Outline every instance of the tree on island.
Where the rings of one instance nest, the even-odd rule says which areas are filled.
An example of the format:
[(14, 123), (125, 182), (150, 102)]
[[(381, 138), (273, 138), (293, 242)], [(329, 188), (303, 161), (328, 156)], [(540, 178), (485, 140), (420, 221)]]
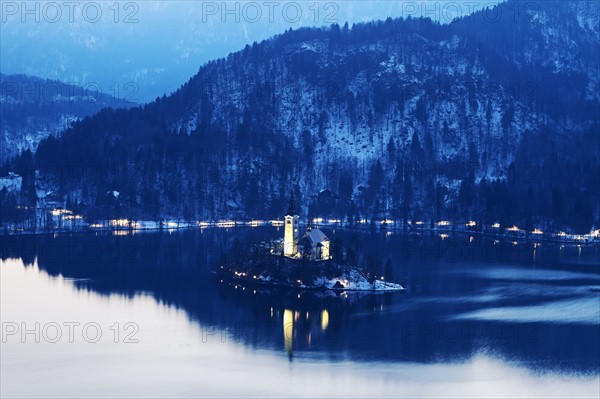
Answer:
[(385, 280), (390, 281), (391, 281), (394, 279), (393, 268), (392, 262), (390, 258), (388, 258), (385, 265), (384, 272), (384, 276)]
[(332, 259), (340, 264), (343, 260), (343, 244), (340, 238), (336, 237), (331, 244), (331, 251), (330, 251)]
[(368, 281), (375, 287), (375, 282), (379, 273), (380, 275), (381, 264), (380, 260), (376, 254), (370, 254), (367, 259), (367, 271), (366, 269)]

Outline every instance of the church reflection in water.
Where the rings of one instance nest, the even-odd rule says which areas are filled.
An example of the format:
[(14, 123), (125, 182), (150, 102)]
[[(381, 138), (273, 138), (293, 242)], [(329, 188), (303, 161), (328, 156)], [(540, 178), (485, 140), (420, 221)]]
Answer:
[(284, 344), (285, 350), (290, 358), (293, 358), (294, 340), (303, 339), (307, 347), (310, 347), (314, 336), (319, 337), (321, 333), (326, 331), (329, 324), (329, 312), (325, 309), (315, 316), (315, 313), (311, 314), (308, 310), (302, 314), (299, 310), (284, 309), (283, 314), (282, 323)]

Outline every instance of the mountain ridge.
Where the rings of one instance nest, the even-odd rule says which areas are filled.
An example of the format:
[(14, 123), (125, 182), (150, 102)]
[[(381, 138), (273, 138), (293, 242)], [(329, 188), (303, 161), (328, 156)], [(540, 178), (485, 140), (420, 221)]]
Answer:
[(50, 79), (46, 79), (20, 74), (11, 75), (0, 73), (0, 154), (0, 163), (4, 163), (10, 158), (25, 150), (35, 151), (37, 144), (49, 135), (57, 136), (74, 122), (84, 117), (89, 116), (107, 107), (130, 107), (134, 104), (124, 99), (120, 99), (97, 90), (97, 86), (90, 84), (86, 86), (81, 86)]

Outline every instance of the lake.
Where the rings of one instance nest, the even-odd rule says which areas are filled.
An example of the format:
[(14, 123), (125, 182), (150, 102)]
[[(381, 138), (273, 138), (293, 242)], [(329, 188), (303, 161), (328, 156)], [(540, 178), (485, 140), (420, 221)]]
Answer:
[(114, 232), (2, 237), (0, 270), (2, 335), (0, 363), (0, 392), (2, 397), (249, 396), (326, 396), (527, 397), (600, 397), (600, 249), (596, 246), (514, 242), (483, 236), (391, 233), (378, 230), (358, 231), (323, 229), (329, 237), (355, 247), (363, 256), (372, 255), (392, 262), (394, 279), (407, 288), (402, 292), (381, 294), (359, 293), (329, 293), (247, 287), (219, 280), (212, 272), (235, 251), (242, 252), (252, 243), (281, 236), (283, 231), (274, 227), (261, 227), (136, 233)]

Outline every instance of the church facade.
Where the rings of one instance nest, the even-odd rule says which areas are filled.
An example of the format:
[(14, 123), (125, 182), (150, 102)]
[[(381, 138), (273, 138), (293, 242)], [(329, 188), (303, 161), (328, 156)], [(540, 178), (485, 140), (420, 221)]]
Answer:
[(290, 257), (294, 257), (297, 253), (299, 238), (299, 215), (296, 214), (295, 207), (295, 203), (292, 197), (290, 200), (288, 211), (284, 219), (284, 242), (283, 251), (284, 255)]
[(285, 215), (284, 228), (283, 255), (292, 258), (302, 258), (314, 261), (321, 261), (331, 259), (330, 252), (330, 240), (320, 229), (308, 227), (301, 239), (299, 236), (299, 215), (297, 215), (295, 208), (295, 202), (291, 198), (287, 214)]

